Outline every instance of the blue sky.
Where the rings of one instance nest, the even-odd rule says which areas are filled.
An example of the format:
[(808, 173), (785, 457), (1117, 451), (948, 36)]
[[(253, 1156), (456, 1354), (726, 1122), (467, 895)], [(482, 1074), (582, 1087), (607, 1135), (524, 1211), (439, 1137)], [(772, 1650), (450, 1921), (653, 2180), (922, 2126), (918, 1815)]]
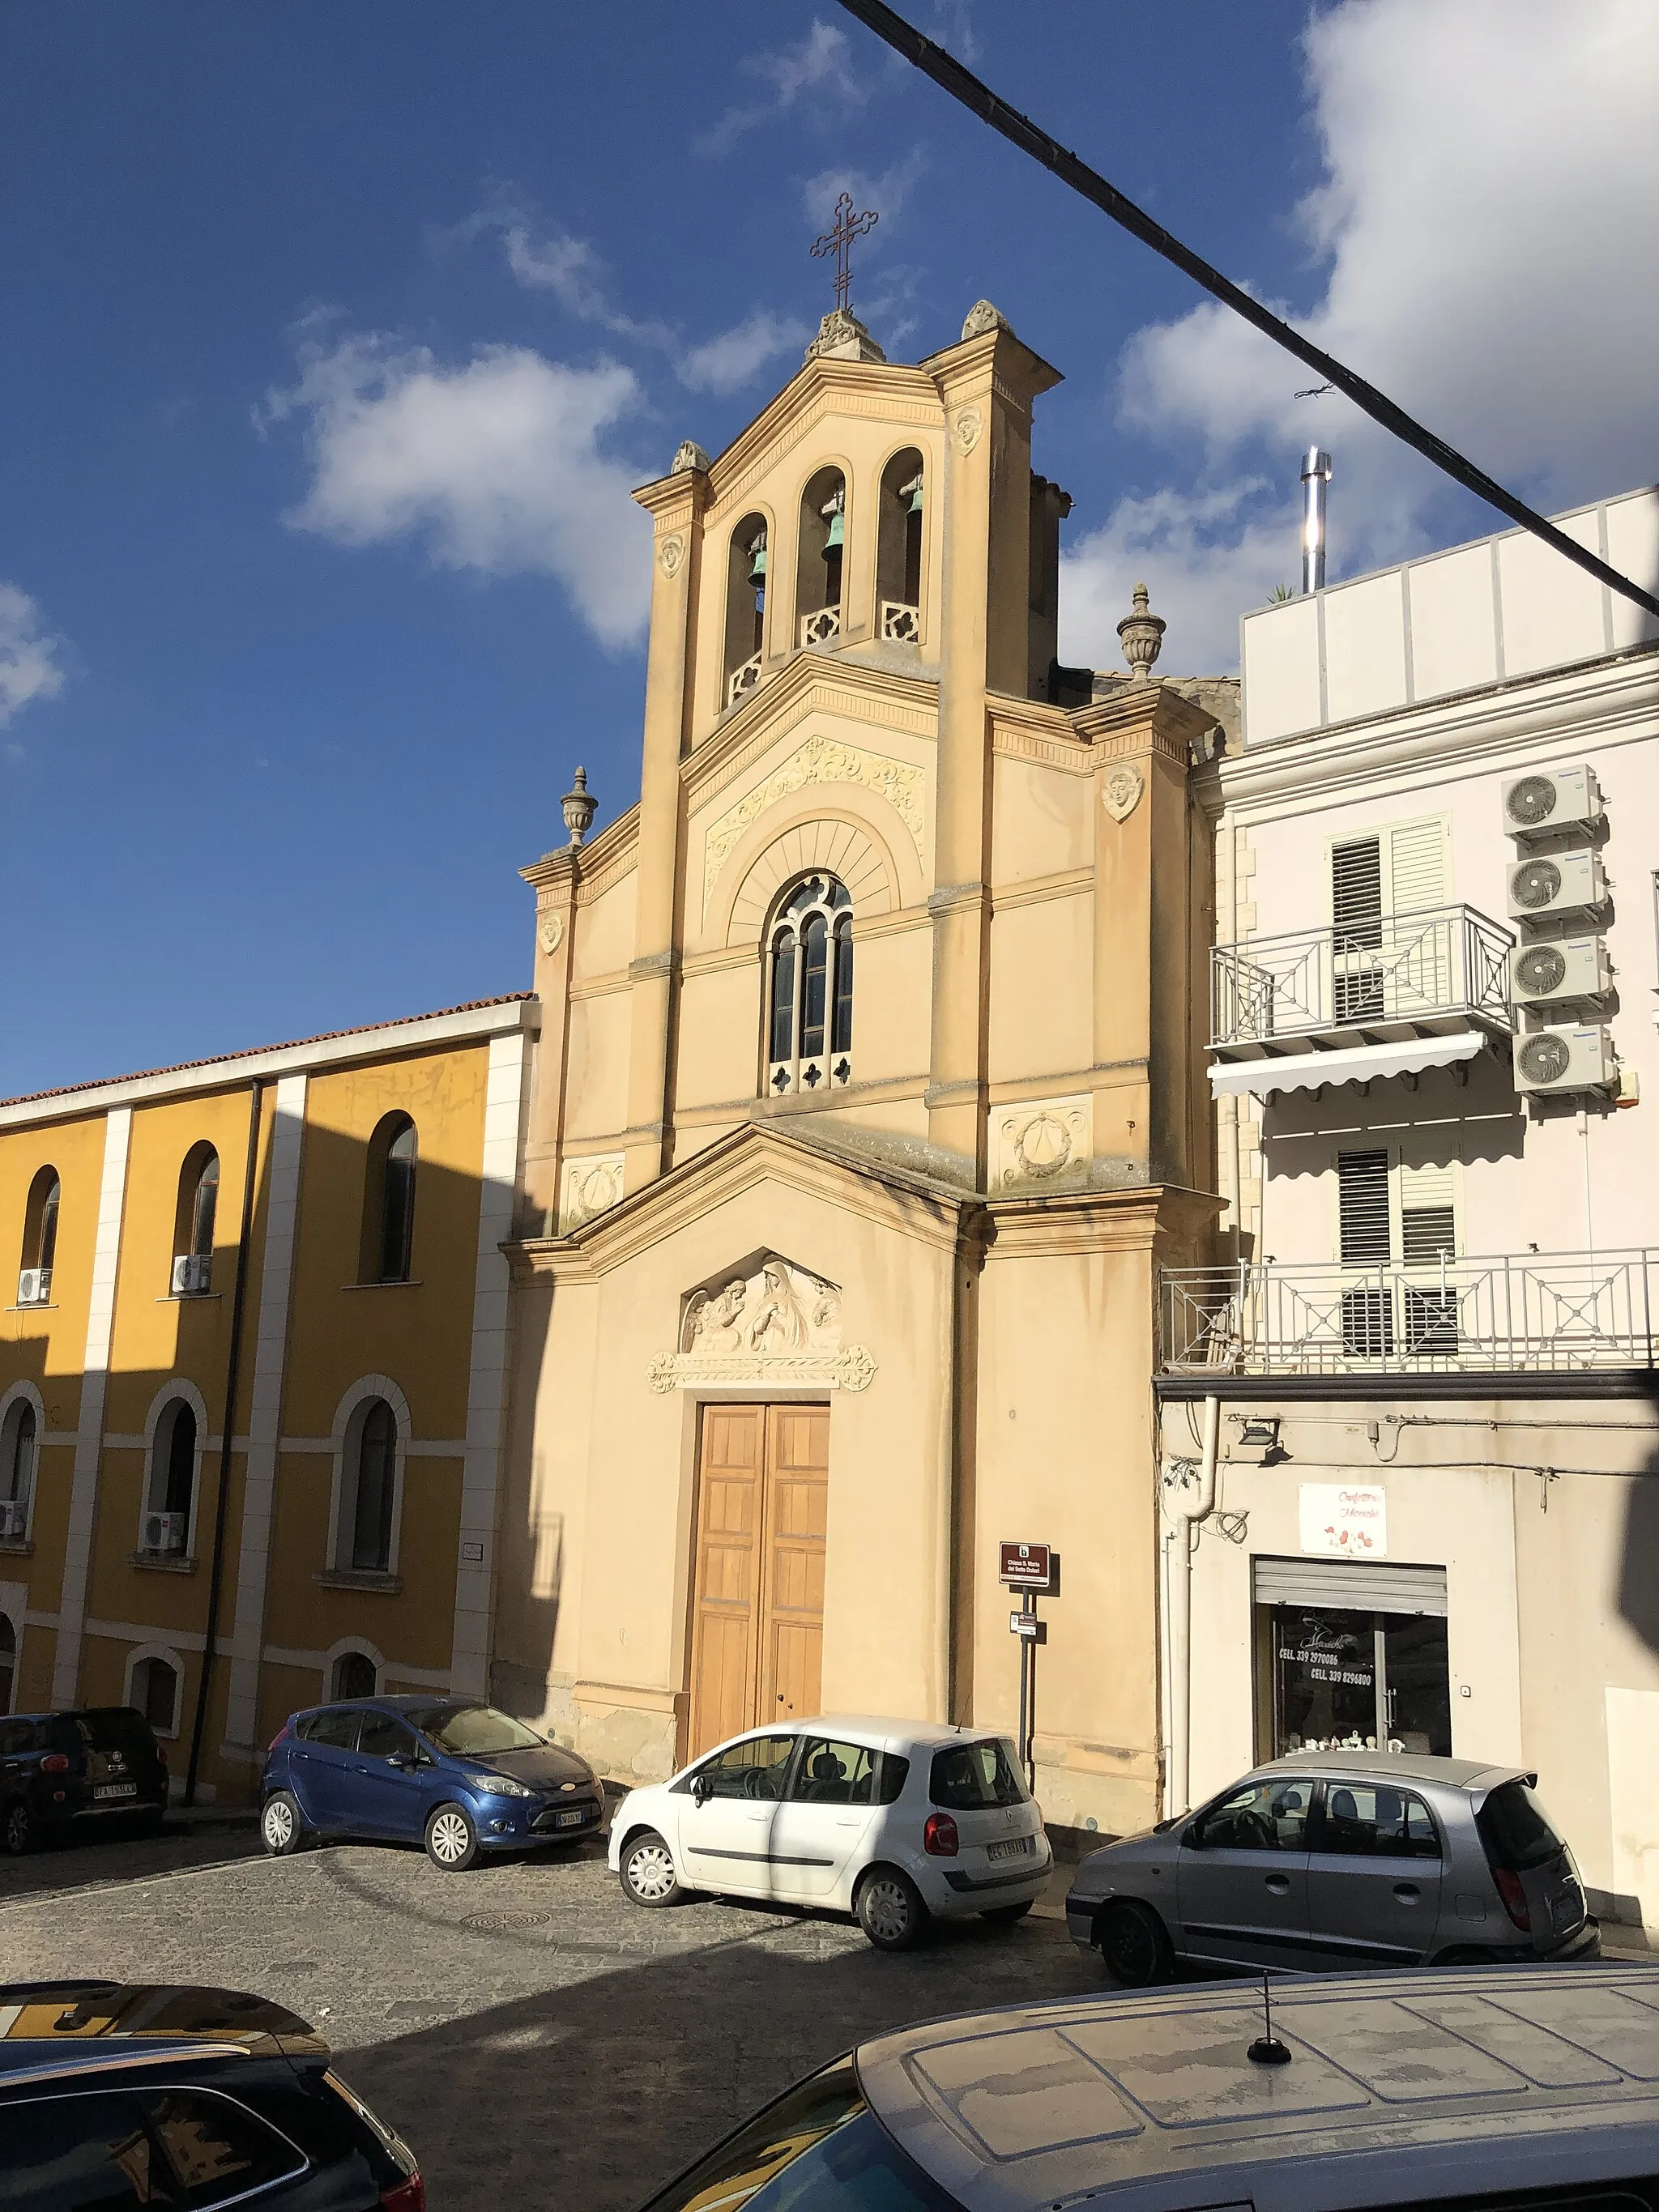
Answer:
[[(1292, 401), (1308, 375), (1201, 305), (1188, 284), (964, 115), (831, 6), (354, 0), (228, 7), (221, 0), (12, 0), (0, 99), (0, 807), (12, 860), (0, 987), (0, 1094), (436, 1007), (522, 985), (530, 970), (530, 899), (514, 871), (562, 836), (557, 800), (581, 760), (607, 820), (636, 795), (645, 525), (625, 495), (690, 435), (716, 452), (792, 374), (830, 287), (807, 251), (843, 182), (882, 215), (854, 267), (854, 301), (895, 359), (945, 344), (983, 294), (1068, 378), (1041, 407), (1037, 465), (1073, 490), (1063, 650), (1106, 665), (1136, 576), (1170, 619), (1166, 666), (1226, 668), (1240, 611), (1293, 576), (1296, 453), (1315, 434), (1338, 453), (1334, 550), (1349, 569), (1494, 526), (1334, 401)], [(1651, 478), (1659, 439), (1656, 287), (1659, 170), (1645, 106), (1659, 70), (1659, 13), (1645, 0), (1342, 0), (1330, 6), (913, 0), (914, 17), (1230, 273), (1256, 286), (1518, 488), (1557, 506)]]

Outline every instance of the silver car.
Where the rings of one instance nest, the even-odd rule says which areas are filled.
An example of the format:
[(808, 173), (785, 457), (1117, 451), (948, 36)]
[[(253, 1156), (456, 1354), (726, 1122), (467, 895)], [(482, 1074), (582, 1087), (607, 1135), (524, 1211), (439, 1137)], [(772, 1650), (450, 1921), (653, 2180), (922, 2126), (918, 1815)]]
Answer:
[(1445, 1974), (1320, 1978), (1275, 1992), (1269, 2041), (1261, 1988), (1229, 1984), (1039, 2003), (908, 2027), (859, 2046), (757, 2114), (650, 2201), (647, 2212), (1652, 2212), (1656, 2085), (1659, 2081), (1659, 1972), (1596, 1965), (1570, 1975), (1537, 1966)]
[(1231, 1967), (1304, 1972), (1595, 1957), (1601, 1945), (1571, 1853), (1535, 1796), (1535, 1773), (1473, 1761), (1360, 1751), (1305, 1751), (1261, 1765), (1200, 1809), (1092, 1853), (1081, 1863), (1066, 1905), (1069, 1930), (1079, 1947), (1097, 1948), (1115, 1978), (1133, 1987), (1168, 1979), (1177, 1960)]

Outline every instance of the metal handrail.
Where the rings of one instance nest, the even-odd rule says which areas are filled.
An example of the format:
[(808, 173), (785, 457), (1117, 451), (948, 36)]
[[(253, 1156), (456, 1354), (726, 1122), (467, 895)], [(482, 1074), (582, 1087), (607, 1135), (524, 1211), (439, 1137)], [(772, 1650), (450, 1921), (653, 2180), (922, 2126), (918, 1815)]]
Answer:
[(1382, 1024), (1418, 1022), (1437, 1014), (1469, 1013), (1506, 1030), (1514, 1028), (1508, 997), (1507, 955), (1515, 940), (1510, 930), (1465, 903), (1400, 914), (1361, 917), (1340, 925), (1288, 933), (1214, 947), (1212, 951), (1212, 1046), (1218, 1048), (1333, 1030), (1364, 1030)]
[(1230, 1267), (1164, 1270), (1160, 1279), (1161, 1365), (1170, 1373), (1299, 1374), (1552, 1370), (1656, 1366), (1652, 1295), (1659, 1249), (1632, 1248), (1624, 1250), (1439, 1259), (1422, 1265), (1393, 1262), (1361, 1268), (1333, 1263), (1237, 1262)]

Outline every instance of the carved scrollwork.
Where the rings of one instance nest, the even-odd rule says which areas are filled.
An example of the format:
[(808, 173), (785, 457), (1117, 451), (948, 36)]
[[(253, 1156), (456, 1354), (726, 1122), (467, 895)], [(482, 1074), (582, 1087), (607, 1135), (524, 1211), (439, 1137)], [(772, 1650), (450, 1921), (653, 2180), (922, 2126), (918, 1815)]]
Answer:
[(841, 1291), (833, 1285), (771, 1254), (750, 1273), (691, 1294), (683, 1309), (678, 1351), (656, 1354), (647, 1366), (653, 1391), (731, 1382), (864, 1389), (874, 1375), (876, 1364), (866, 1347), (842, 1345)]

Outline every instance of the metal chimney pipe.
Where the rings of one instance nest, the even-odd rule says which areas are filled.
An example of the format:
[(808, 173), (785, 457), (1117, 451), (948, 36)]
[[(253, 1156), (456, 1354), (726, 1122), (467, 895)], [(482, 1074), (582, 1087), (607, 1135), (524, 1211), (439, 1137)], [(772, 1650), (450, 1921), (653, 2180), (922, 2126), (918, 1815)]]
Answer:
[(1321, 590), (1325, 586), (1328, 486), (1334, 471), (1330, 455), (1316, 446), (1310, 447), (1304, 457), (1301, 476), (1304, 495), (1302, 590), (1304, 594)]

